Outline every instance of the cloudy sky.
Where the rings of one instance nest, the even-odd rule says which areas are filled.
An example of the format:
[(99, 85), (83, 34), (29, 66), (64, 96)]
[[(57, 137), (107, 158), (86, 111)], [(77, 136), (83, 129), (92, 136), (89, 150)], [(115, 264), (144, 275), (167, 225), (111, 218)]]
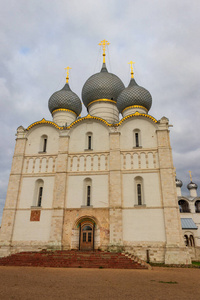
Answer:
[[(159, 120), (163, 116), (168, 117), (172, 125), (171, 132), (171, 143), (173, 150), (174, 163), (177, 170), (177, 176), (184, 182), (183, 193), (188, 194), (186, 186), (189, 181), (189, 170), (192, 171), (193, 181), (200, 185), (200, 140), (199, 136), (200, 120), (200, 0), (194, 0), (83, 0), (17, 0), (0, 0), (1, 7), (0, 14), (0, 110), (1, 116), (0, 147), (0, 216), (4, 205), (15, 142), (16, 128), (22, 124), (25, 128), (32, 123), (43, 118), (51, 120), (51, 116), (48, 110), (48, 100), (52, 93), (62, 88), (65, 82), (65, 67), (70, 66), (70, 88), (81, 97), (81, 89), (88, 77), (100, 70), (102, 61), (100, 48), (97, 43), (106, 38), (110, 43), (109, 49), (106, 57), (108, 70), (120, 77), (126, 86), (129, 84), (130, 72), (128, 62), (132, 59), (135, 63), (134, 69), (136, 82), (150, 91), (153, 99), (153, 104), (149, 113)], [(86, 114), (86, 110), (82, 110), (82, 116)]]

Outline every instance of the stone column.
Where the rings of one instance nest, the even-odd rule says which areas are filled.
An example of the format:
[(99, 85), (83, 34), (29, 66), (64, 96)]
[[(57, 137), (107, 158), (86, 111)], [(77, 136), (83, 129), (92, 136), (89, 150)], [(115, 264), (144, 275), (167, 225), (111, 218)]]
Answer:
[(123, 243), (122, 220), (122, 202), (121, 179), (121, 174), (120, 141), (120, 133), (116, 131), (112, 131), (114, 132), (110, 132), (110, 158), (109, 181), (109, 195), (110, 217), (110, 246), (117, 250), (121, 247)]
[(59, 148), (57, 160), (55, 179), (54, 187), (53, 204), (52, 219), (51, 226), (51, 230), (49, 244), (49, 248), (54, 249), (62, 249), (62, 237), (63, 233), (64, 215), (65, 204), (66, 192), (67, 168), (68, 168), (67, 164), (68, 160), (68, 152), (69, 140), (68, 131), (65, 130), (60, 132), (59, 143)]
[(172, 153), (170, 143), (168, 125), (168, 119), (164, 117), (160, 120), (159, 128), (157, 132), (158, 148), (158, 156), (159, 160), (161, 189), (163, 204), (165, 226), (166, 242), (165, 264), (183, 264), (191, 262), (186, 248), (184, 244), (181, 226), (180, 215), (178, 205), (176, 189), (175, 180), (174, 168), (172, 158)]
[(22, 173), (24, 158), (26, 143), (25, 130), (21, 125), (17, 130), (16, 139), (16, 143), (13, 158), (10, 176), (8, 185), (7, 194), (6, 200), (3, 213), (0, 234), (0, 243), (1, 247), (0, 252), (0, 256), (5, 256), (10, 254), (10, 248), (12, 241), (15, 219), (16, 212), (18, 203), (20, 188)]

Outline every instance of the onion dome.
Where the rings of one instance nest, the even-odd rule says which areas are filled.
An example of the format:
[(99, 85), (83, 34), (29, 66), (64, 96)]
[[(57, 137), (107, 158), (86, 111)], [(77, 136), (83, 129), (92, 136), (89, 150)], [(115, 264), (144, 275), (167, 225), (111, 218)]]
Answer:
[(197, 187), (199, 186), (195, 183), (191, 181), (187, 186), (188, 190), (195, 189), (199, 188)]
[(59, 109), (64, 109), (72, 111), (78, 116), (81, 112), (82, 108), (82, 105), (80, 100), (78, 96), (73, 92), (71, 90), (68, 83), (66, 83), (64, 87), (60, 90), (56, 92), (50, 97), (48, 105), (51, 113), (56, 110)]
[(180, 187), (181, 188), (183, 184), (184, 183), (180, 180), (176, 178), (175, 180), (176, 184), (176, 187)]
[(117, 107), (120, 113), (126, 108), (130, 107), (131, 106), (141, 106), (145, 108), (145, 109), (149, 111), (151, 107), (152, 103), (152, 98), (150, 93), (149, 92), (149, 91), (142, 87), (137, 84), (134, 78), (131, 78), (130, 82), (128, 87), (123, 90), (120, 94), (117, 100)]
[(85, 106), (88, 107), (92, 102), (96, 100), (99, 101), (104, 100), (102, 101), (111, 100), (115, 102), (116, 102), (119, 95), (125, 87), (123, 83), (117, 76), (113, 74), (108, 72), (105, 64), (104, 62), (101, 71), (91, 76), (85, 83), (82, 90), (82, 99)]

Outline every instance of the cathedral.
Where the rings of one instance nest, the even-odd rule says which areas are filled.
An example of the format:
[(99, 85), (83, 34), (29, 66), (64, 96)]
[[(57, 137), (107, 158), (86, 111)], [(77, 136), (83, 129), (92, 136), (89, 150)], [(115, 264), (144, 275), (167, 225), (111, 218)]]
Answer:
[[(70, 89), (69, 80), (69, 66), (67, 70), (66, 83), (62, 89), (54, 93), (47, 104), (53, 119), (37, 121), (26, 128), (18, 126), (16, 142), (0, 233), (0, 257), (22, 251), (60, 250), (64, 249), (116, 251), (133, 253), (145, 261), (172, 264), (189, 264), (192, 257), (183, 229), (181, 210), (184, 205), (183, 201), (190, 201), (180, 196), (181, 181), (175, 179), (175, 174), (170, 143), (168, 118), (162, 117), (159, 121), (148, 113), (152, 104), (152, 98), (149, 91), (136, 83), (131, 62), (131, 75), (130, 82), (126, 88), (119, 77), (109, 72), (106, 65), (106, 47), (109, 43), (105, 40), (100, 43), (103, 50), (103, 61), (101, 70), (86, 81), (82, 89), (82, 102), (75, 92)], [(88, 115), (81, 117), (82, 103), (86, 107)], [(195, 223), (189, 214), (190, 224)], [(193, 232), (196, 228), (190, 228)], [(189, 234), (188, 243), (191, 239)]]

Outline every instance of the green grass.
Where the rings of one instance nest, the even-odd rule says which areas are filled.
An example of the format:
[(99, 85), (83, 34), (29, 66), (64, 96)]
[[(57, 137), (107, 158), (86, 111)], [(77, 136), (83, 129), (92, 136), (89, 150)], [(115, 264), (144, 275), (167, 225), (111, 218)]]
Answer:
[(200, 266), (200, 262), (198, 261), (192, 261), (192, 264), (195, 265)]
[(178, 284), (178, 282), (174, 281), (164, 282), (166, 281), (159, 281), (159, 283), (173, 284)]

